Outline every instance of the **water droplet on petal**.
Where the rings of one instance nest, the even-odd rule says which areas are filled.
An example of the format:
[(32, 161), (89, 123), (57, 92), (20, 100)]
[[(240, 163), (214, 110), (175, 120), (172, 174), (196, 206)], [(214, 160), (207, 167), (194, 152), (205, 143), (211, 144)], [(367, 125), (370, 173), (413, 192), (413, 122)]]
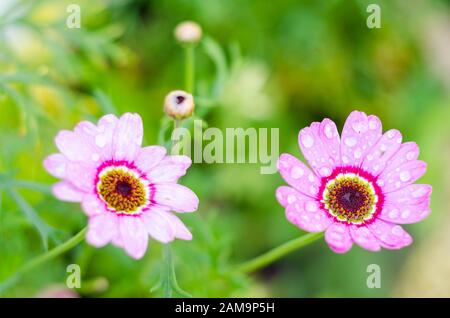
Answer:
[(392, 233), (393, 234), (397, 236), (403, 235), (402, 234), (403, 232), (401, 226), (397, 225), (393, 227), (391, 231)]
[(99, 154), (95, 153), (91, 155), (92, 162), (93, 161), (95, 162), (98, 161), (100, 158)]
[(406, 155), (406, 159), (408, 160), (412, 160), (415, 159), (415, 152), (413, 151), (409, 151)]
[(394, 219), (398, 217), (398, 213), (399, 214), (397, 209), (394, 209), (389, 212), (389, 217), (392, 219)]
[(314, 139), (310, 136), (312, 135), (307, 134), (303, 134), (301, 137), (302, 143), (303, 144), (305, 148), (309, 148), (313, 146), (314, 142)]
[(395, 135), (394, 131), (391, 130), (387, 132), (387, 137), (390, 139), (392, 139)]
[(291, 204), (296, 201), (296, 196), (291, 194), (291, 196), (290, 194), (287, 198), (287, 203), (290, 204)]
[(362, 154), (360, 149), (357, 149), (354, 153), (354, 155), (355, 159), (359, 159), (360, 158)]
[(297, 166), (294, 166), (291, 171), (291, 177), (294, 179), (298, 179), (302, 177), (304, 173), (303, 169)]
[(362, 133), (366, 131), (367, 129), (367, 123), (363, 121), (361, 122), (354, 122), (352, 125), (353, 130), (357, 133)]
[(410, 216), (411, 213), (410, 210), (407, 209), (403, 211), (401, 215), (401, 218), (406, 219)]
[(98, 147), (103, 148), (106, 144), (106, 136), (103, 134), (99, 134), (97, 135), (96, 135), (95, 139), (95, 143)]
[(372, 130), (376, 129), (378, 126), (378, 121), (376, 119), (372, 118), (369, 122), (369, 128)]
[(326, 167), (322, 167), (320, 170), (320, 174), (325, 177), (329, 176), (331, 173), (331, 172), (330, 168)]
[(415, 198), (419, 198), (425, 195), (426, 194), (426, 190), (423, 188), (419, 188), (419, 189), (413, 192), (412, 191), (412, 196)]
[(317, 211), (318, 208), (316, 203), (312, 201), (308, 201), (306, 204), (306, 210), (309, 212), (313, 212)]
[(410, 180), (411, 176), (409, 172), (410, 171), (404, 171), (400, 173), (400, 179), (402, 182), (406, 182)]
[(356, 145), (357, 141), (356, 138), (352, 137), (347, 137), (344, 142), (348, 147), (354, 147), (352, 146)]
[(328, 125), (325, 125), (324, 129), (324, 133), (327, 138), (331, 139), (333, 137), (333, 133), (331, 129), (330, 125), (326, 124)]

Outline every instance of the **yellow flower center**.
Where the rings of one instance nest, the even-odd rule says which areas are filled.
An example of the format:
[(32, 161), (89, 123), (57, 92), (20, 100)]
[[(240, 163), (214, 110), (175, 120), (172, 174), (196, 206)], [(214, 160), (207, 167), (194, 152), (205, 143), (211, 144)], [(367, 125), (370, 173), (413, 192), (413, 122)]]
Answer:
[(97, 193), (110, 209), (117, 213), (134, 214), (140, 212), (140, 208), (144, 207), (149, 201), (149, 190), (148, 183), (133, 171), (124, 166), (114, 166), (105, 168), (100, 172), (97, 185)]

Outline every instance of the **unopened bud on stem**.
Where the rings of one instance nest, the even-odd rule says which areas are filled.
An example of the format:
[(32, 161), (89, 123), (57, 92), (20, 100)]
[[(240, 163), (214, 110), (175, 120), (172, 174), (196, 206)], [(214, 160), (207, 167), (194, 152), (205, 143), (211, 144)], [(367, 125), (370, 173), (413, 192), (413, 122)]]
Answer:
[(166, 96), (164, 104), (164, 110), (168, 116), (178, 120), (187, 118), (191, 116), (195, 108), (193, 96), (185, 91), (180, 90), (176, 90), (171, 92)]
[(201, 40), (202, 34), (202, 30), (200, 26), (195, 22), (191, 21), (184, 21), (177, 25), (174, 32), (175, 36), (176, 39), (180, 42), (186, 44), (197, 43)]

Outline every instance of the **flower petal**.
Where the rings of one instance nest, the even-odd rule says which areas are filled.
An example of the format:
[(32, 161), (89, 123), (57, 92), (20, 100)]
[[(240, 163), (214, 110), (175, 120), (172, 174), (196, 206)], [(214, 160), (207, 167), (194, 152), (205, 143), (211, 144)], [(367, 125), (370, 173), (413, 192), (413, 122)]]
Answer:
[(293, 203), (298, 200), (297, 199), (300, 194), (298, 191), (291, 187), (287, 186), (281, 186), (277, 188), (276, 193), (276, 197), (278, 201), (282, 206), (286, 208), (288, 205)]
[(136, 166), (142, 171), (147, 173), (159, 163), (163, 159), (166, 154), (166, 149), (161, 146), (148, 146), (141, 149), (137, 158), (135, 162)]
[(112, 146), (113, 136), (117, 126), (119, 119), (115, 115), (109, 114), (100, 118), (97, 124), (98, 132), (94, 138), (94, 142), (96, 146), (100, 151), (103, 160), (109, 160), (113, 158), (112, 150)]
[(128, 216), (123, 216), (119, 218), (119, 229), (122, 240), (123, 246), (128, 255), (136, 259), (139, 259), (143, 257), (147, 249), (148, 243), (148, 234), (145, 227), (143, 222), (140, 217)]
[(86, 237), (88, 243), (96, 247), (102, 247), (111, 241), (114, 236), (118, 234), (118, 216), (110, 212), (99, 214), (90, 218), (88, 224), (88, 231)]
[(380, 174), (392, 159), (391, 159), (399, 149), (401, 146), (402, 138), (401, 133), (397, 130), (393, 129), (384, 133), (382, 137), (378, 141), (368, 152), (363, 160), (362, 167), (364, 170), (376, 176)]
[(120, 118), (116, 128), (113, 135), (112, 144), (112, 152), (114, 160), (122, 160), (133, 161), (137, 156), (139, 154), (143, 136), (143, 126), (142, 122), (141, 117), (137, 114), (126, 113)]
[(108, 212), (106, 209), (105, 203), (100, 200), (97, 196), (96, 194), (88, 194), (83, 197), (81, 204), (83, 210), (88, 216), (92, 216)]
[(382, 127), (381, 123), (378, 117), (373, 115), (367, 116), (365, 113), (357, 111), (353, 111), (348, 117), (344, 125), (341, 141), (341, 162), (345, 165), (359, 166), (366, 154), (370, 149), (378, 140), (381, 137)]
[(164, 211), (161, 211), (153, 206), (150, 210), (142, 214), (141, 218), (143, 222), (148, 233), (155, 239), (163, 243), (167, 243), (173, 241), (175, 237), (175, 235), (171, 225), (170, 225), (168, 220), (163, 216)]
[(66, 179), (77, 188), (87, 193), (93, 193), (95, 186), (95, 181), (96, 169), (88, 164), (84, 162), (69, 162), (67, 166)]
[(188, 188), (184, 186), (178, 184), (170, 183), (165, 184), (155, 184), (155, 188), (154, 199), (157, 203), (169, 207), (175, 211), (180, 212), (192, 212), (197, 210), (199, 202), (198, 198), (194, 192)]
[(383, 208), (379, 216), (379, 218), (384, 220), (390, 222), (398, 224), (409, 224), (418, 222), (426, 218), (429, 214), (431, 212), (429, 199), (420, 203), (412, 205), (396, 204), (386, 204)]
[(404, 163), (392, 170), (386, 169), (378, 178), (377, 184), (381, 187), (384, 193), (387, 193), (399, 190), (413, 183), (418, 179), (426, 172), (427, 166), (425, 162), (418, 160), (414, 160), (412, 161)]
[(48, 156), (44, 161), (44, 166), (47, 171), (52, 175), (55, 177), (60, 178), (64, 178), (66, 173), (67, 163), (68, 162), (66, 158), (63, 154), (57, 153), (58, 154), (53, 154)]
[(301, 195), (297, 195), (297, 198), (295, 202), (289, 205), (286, 209), (286, 216), (289, 221), (300, 228), (306, 231), (311, 232), (319, 232), (323, 231), (333, 222), (326, 212), (321, 209), (317, 201), (306, 196)]
[(385, 194), (385, 204), (413, 205), (418, 204), (425, 201), (429, 201), (432, 191), (432, 187), (427, 184), (411, 184), (398, 191), (392, 192)]
[(92, 155), (97, 151), (92, 146), (90, 140), (83, 135), (71, 131), (63, 130), (58, 133), (55, 139), (56, 146), (65, 157), (71, 161), (81, 161), (93, 164)]
[(189, 157), (180, 155), (181, 156), (167, 156), (155, 167), (151, 171), (147, 173), (147, 176), (150, 181), (154, 183), (160, 183), (177, 182), (180, 177), (185, 175), (187, 170), (190, 166), (192, 162)]
[(63, 201), (74, 202), (81, 202), (84, 195), (84, 193), (75, 187), (70, 183), (66, 181), (62, 181), (53, 185), (52, 190), (52, 191), (56, 198)]
[(278, 160), (277, 164), (278, 170), (285, 181), (290, 185), (299, 191), (301, 193), (313, 197), (317, 196), (319, 190), (320, 184), (320, 179), (304, 164), (292, 155), (288, 154), (282, 154)]
[(386, 163), (386, 167), (385, 171), (390, 171), (395, 169), (404, 163), (413, 161), (417, 159), (419, 155), (419, 148), (417, 144), (413, 142), (407, 142), (403, 144), (402, 144), (398, 150), (392, 158)]
[(337, 253), (345, 253), (351, 249), (353, 242), (350, 236), (348, 226), (344, 224), (340, 223), (332, 223), (327, 229), (325, 233), (325, 239), (327, 243), (332, 250)]
[(387, 222), (378, 219), (373, 222), (367, 225), (371, 231), (380, 242), (381, 246), (388, 249), (398, 249), (402, 248), (411, 244), (413, 240), (411, 236), (399, 225)]
[(310, 127), (306, 127), (300, 131), (298, 139), (299, 145), (305, 158), (318, 176), (327, 177), (332, 173), (334, 167), (340, 164), (339, 135), (335, 123), (328, 119), (324, 119), (321, 123), (316, 122), (312, 123)]
[(177, 216), (170, 212), (165, 212), (164, 215), (168, 220), (176, 237), (180, 239), (187, 240), (191, 240), (192, 238), (192, 234), (184, 224)]
[(351, 225), (350, 228), (350, 235), (354, 242), (363, 248), (368, 250), (371, 251), (378, 251), (382, 248), (381, 247), (377, 239), (366, 226), (361, 226)]

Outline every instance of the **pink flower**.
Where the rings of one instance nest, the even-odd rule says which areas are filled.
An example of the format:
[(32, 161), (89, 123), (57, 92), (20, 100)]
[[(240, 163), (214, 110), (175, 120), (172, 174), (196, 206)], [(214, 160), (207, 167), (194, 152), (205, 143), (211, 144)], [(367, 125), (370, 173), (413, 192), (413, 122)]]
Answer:
[(191, 158), (184, 156), (166, 156), (166, 149), (160, 146), (141, 147), (143, 132), (142, 120), (139, 115), (127, 113), (119, 119), (113, 115), (107, 115), (101, 118), (96, 125), (86, 121), (80, 122), (73, 131), (62, 130), (55, 138), (56, 145), (61, 153), (53, 154), (45, 159), (44, 165), (50, 174), (63, 180), (53, 186), (53, 193), (60, 201), (81, 202), (82, 208), (89, 218), (87, 240), (92, 246), (101, 247), (110, 242), (116, 246), (123, 248), (131, 256), (137, 259), (141, 258), (147, 249), (148, 235), (161, 242), (167, 243), (177, 238), (188, 240), (192, 239), (191, 233), (171, 210), (179, 212), (194, 212), (198, 206), (198, 198), (191, 190), (177, 183), (178, 179), (185, 174), (187, 169), (191, 164)]
[(276, 196), (281, 205), (286, 208), (286, 215), (288, 220), (307, 232), (318, 232), (325, 231), (325, 239), (332, 250), (338, 253), (344, 253), (350, 250), (354, 242), (369, 251), (379, 251), (381, 247), (389, 249), (400, 249), (412, 243), (412, 238), (399, 224), (415, 223), (424, 219), (430, 212), (430, 196), (432, 189), (428, 184), (412, 184), (426, 172), (426, 163), (417, 159), (420, 151), (415, 142), (402, 143), (402, 136), (398, 130), (392, 129), (382, 134), (382, 126), (379, 118), (373, 115), (367, 116), (364, 112), (354, 111), (349, 115), (344, 126), (341, 138), (333, 121), (325, 118), (321, 123), (315, 122), (300, 131), (298, 140), (302, 152), (311, 167), (312, 171), (304, 164), (290, 154), (282, 154), (278, 161), (278, 169), (283, 178), (291, 186), (282, 186), (277, 189)]

